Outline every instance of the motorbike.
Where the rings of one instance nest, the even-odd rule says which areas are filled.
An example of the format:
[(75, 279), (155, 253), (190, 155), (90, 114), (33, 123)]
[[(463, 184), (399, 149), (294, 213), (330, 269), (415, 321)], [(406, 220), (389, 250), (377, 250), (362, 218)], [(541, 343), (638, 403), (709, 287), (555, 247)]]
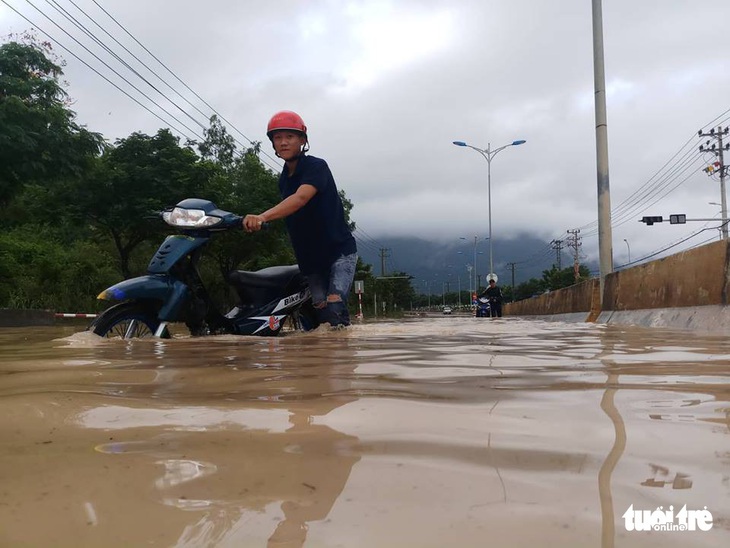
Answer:
[(499, 317), (501, 314), (499, 301), (497, 297), (491, 296), (479, 296), (477, 302), (475, 316), (478, 317)]
[(307, 331), (318, 327), (319, 323), (306, 279), (300, 272), (297, 265), (274, 266), (256, 271), (233, 271), (229, 273), (227, 282), (232, 286), (238, 298), (237, 304), (225, 314), (219, 311), (206, 290), (198, 269), (204, 249), (215, 233), (230, 230), (242, 230), (242, 216), (218, 209), (213, 202), (197, 198), (187, 198), (173, 207), (157, 213), (167, 224), (177, 229), (177, 233), (167, 236), (150, 261), (145, 275), (125, 280), (104, 290), (98, 295), (98, 299), (118, 302), (105, 310), (91, 323), (88, 330), (100, 336), (129, 338), (150, 337), (170, 338), (171, 323), (184, 323), (192, 336), (224, 334), (266, 336), (278, 336), (288, 321), (295, 330)]
[(492, 299), (485, 297), (480, 296), (477, 299), (475, 315), (477, 317), (490, 317), (492, 308)]

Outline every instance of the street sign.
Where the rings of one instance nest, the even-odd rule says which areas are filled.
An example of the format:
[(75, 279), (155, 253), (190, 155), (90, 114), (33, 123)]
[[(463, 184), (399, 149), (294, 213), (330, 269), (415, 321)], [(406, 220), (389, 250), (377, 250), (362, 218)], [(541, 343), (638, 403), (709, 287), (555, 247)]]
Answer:
[(358, 294), (363, 294), (364, 292), (364, 281), (362, 280), (357, 280), (354, 282), (355, 286), (355, 293)]

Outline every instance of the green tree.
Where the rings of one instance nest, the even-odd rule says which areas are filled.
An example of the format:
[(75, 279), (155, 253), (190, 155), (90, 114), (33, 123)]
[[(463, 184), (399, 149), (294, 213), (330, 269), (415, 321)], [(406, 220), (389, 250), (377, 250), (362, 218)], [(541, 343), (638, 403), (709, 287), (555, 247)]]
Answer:
[(113, 257), (105, 247), (88, 240), (63, 241), (56, 227), (28, 224), (0, 232), (0, 306), (14, 308), (35, 308), (60, 310), (70, 312), (90, 312), (95, 310), (95, 297), (101, 289), (118, 280), (118, 274), (114, 268)]
[(353, 208), (353, 203), (347, 196), (344, 190), (340, 189), (338, 192), (342, 202), (346, 221), (349, 228), (351, 232), (354, 232), (356, 228), (356, 224), (351, 218), (351, 212)]
[(543, 293), (547, 290), (551, 291), (571, 286), (575, 284), (590, 278), (590, 270), (582, 264), (579, 269), (580, 277), (578, 282), (575, 281), (574, 270), (572, 266), (564, 269), (558, 270), (554, 264), (551, 269), (543, 271), (542, 279), (533, 278), (520, 284), (515, 288), (514, 297), (515, 301), (529, 298), (535, 295)]
[(6, 205), (26, 183), (39, 182), (47, 185), (65, 177), (76, 177), (83, 173), (90, 157), (97, 155), (103, 145), (102, 137), (83, 128), (75, 122), (75, 113), (68, 108), (69, 100), (59, 81), (62, 71), (61, 66), (50, 59), (51, 47), (48, 42), (39, 42), (29, 35), (25, 43), (14, 41), (0, 45), (0, 206)]
[(579, 281), (575, 280), (574, 268), (572, 266), (559, 270), (554, 264), (551, 269), (543, 271), (543, 277), (544, 287), (549, 290), (555, 290), (573, 285), (583, 280), (590, 278), (590, 271), (586, 266), (582, 265), (579, 266)]
[[(413, 278), (405, 272), (394, 272), (385, 277), (379, 277), (374, 279), (374, 291), (377, 295), (378, 305), (380, 307), (382, 302), (386, 303), (385, 313), (398, 312), (409, 309), (415, 298), (415, 291), (410, 281)], [(378, 309), (377, 314), (383, 313), (383, 308)]]
[(531, 279), (516, 286), (515, 289), (514, 300), (517, 301), (532, 297), (532, 296), (543, 293), (545, 289), (544, 281), (532, 277)]
[(232, 168), (235, 162), (236, 148), (235, 139), (228, 132), (221, 122), (217, 115), (213, 115), (210, 119), (210, 127), (204, 130), (204, 134), (205, 138), (202, 142), (197, 144), (198, 150), (203, 159), (210, 160), (227, 170)]
[(143, 241), (162, 236), (164, 225), (154, 214), (186, 198), (198, 197), (205, 193), (205, 189), (210, 176), (210, 166), (200, 162), (196, 152), (189, 147), (181, 147), (178, 139), (167, 129), (160, 129), (153, 137), (138, 132), (116, 142), (114, 146), (109, 148), (88, 175), (64, 188), (70, 195), (69, 208), (79, 220), (91, 223), (97, 230), (111, 239), (118, 254), (120, 271), (126, 279), (132, 275), (130, 263), (132, 253)]

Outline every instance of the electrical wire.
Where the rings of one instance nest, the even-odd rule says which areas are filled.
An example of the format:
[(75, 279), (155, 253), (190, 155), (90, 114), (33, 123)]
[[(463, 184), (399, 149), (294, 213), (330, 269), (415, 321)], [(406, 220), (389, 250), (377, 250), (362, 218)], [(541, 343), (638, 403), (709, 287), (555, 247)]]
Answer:
[[(638, 211), (655, 205), (688, 181), (694, 173), (693, 169), (702, 163), (703, 155), (692, 145), (692, 141), (698, 138), (695, 133), (666, 161), (660, 169), (656, 172), (642, 185), (611, 211), (612, 219), (612, 227), (620, 226), (631, 221)], [(591, 238), (598, 235), (598, 221), (596, 220), (577, 228), (582, 229), (581, 239)], [(550, 246), (546, 247), (522, 261), (516, 262), (516, 264), (526, 265), (538, 263), (550, 250)], [(703, 129), (717, 123), (721, 125), (730, 118), (728, 109), (706, 124)], [(656, 252), (661, 253), (684, 242), (684, 240)], [(631, 262), (633, 264), (655, 255), (651, 254), (646, 257)], [(553, 239), (562, 239), (558, 237)]]
[(151, 109), (146, 105), (118, 85), (96, 69), (70, 49), (38, 25), (16, 9), (5, 0), (0, 0), (4, 4), (33, 27), (46, 36), (69, 54), (110, 84), (158, 119), (164, 124), (168, 126), (180, 135), (189, 140), (193, 140), (190, 136), (174, 124), (165, 119)]
[[(124, 60), (84, 25), (56, 2), (56, 0), (45, 0), (46, 2), (87, 36), (136, 76), (156, 92), (169, 101), (184, 115), (203, 130), (207, 130), (207, 125), (203, 124), (161, 91), (145, 77)], [(133, 57), (152, 73), (155, 74), (125, 47), (121, 46)], [(117, 44), (121, 45), (114, 37), (107, 33)], [(92, 19), (91, 19), (101, 30), (106, 31), (101, 27)], [(196, 110), (205, 117), (204, 113), (198, 109)], [(71, 0), (68, 1), (78, 8)], [(189, 101), (187, 103), (194, 107)], [(166, 82), (160, 79), (165, 85)], [(168, 85), (171, 89), (175, 90)]]
[[(225, 123), (234, 130), (253, 146), (256, 143), (248, 137), (229, 121), (179, 77), (164, 63), (145, 46), (123, 25), (112, 15), (95, 0), (91, 1), (103, 12), (123, 31), (173, 77), (214, 113)], [(275, 171), (281, 171), (281, 165), (278, 160), (267, 153), (263, 151), (261, 153), (275, 163), (278, 167), (273, 169), (269, 164), (265, 164)]]
[[(169, 126), (189, 141), (204, 140), (203, 136), (170, 112), (163, 106), (121, 74), (71, 34), (50, 16), (31, 1), (25, 0), (29, 5), (124, 82), (177, 123), (177, 125), (153, 111), (143, 103), (86, 61), (68, 47), (53, 37), (6, 1), (2, 0), (9, 8), (61, 47), (84, 65), (164, 123)], [(85, 36), (138, 78), (182, 113), (205, 132), (207, 127), (156, 86), (148, 79), (115, 52), (78, 19), (65, 9), (55, 0), (46, 0), (46, 2)], [(178, 92), (115, 38), (95, 20), (74, 2), (69, 0), (74, 6), (145, 68), (198, 112), (208, 121), (208, 116)], [(278, 165), (273, 166), (260, 157), (260, 161), (275, 173), (282, 168)], [(234, 127), (252, 145), (256, 144)], [(141, 44), (115, 20), (136, 42)], [(218, 113), (212, 109), (223, 120), (230, 124)], [(173, 74), (168, 67), (163, 64), (164, 68)], [(246, 146), (241, 143), (234, 138), (242, 146)], [(268, 156), (265, 152), (260, 154)], [(186, 131), (181, 130), (181, 125)]]

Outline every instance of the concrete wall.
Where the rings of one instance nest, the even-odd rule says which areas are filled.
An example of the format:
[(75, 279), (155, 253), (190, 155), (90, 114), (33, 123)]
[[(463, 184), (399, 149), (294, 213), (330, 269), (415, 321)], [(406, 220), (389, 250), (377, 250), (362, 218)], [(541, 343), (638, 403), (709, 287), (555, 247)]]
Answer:
[(504, 305), (504, 313), (508, 315), (548, 315), (584, 312), (588, 313), (591, 309), (595, 290), (599, 285), (599, 279), (592, 279), (585, 282), (566, 288), (547, 293), (528, 299)]
[(718, 332), (727, 331), (730, 327), (730, 309), (727, 305), (730, 286), (728, 278), (728, 241), (718, 241), (661, 259), (609, 274), (605, 281), (602, 305), (600, 299), (599, 279), (595, 279), (533, 298), (504, 305), (504, 315), (541, 316), (552, 320), (575, 321), (590, 321), (634, 325), (671, 327)]
[(728, 244), (724, 241), (718, 241), (713, 243), (679, 253), (668, 257), (610, 274), (606, 279), (604, 293), (603, 310), (627, 310), (684, 307), (727, 304), (727, 270)]

